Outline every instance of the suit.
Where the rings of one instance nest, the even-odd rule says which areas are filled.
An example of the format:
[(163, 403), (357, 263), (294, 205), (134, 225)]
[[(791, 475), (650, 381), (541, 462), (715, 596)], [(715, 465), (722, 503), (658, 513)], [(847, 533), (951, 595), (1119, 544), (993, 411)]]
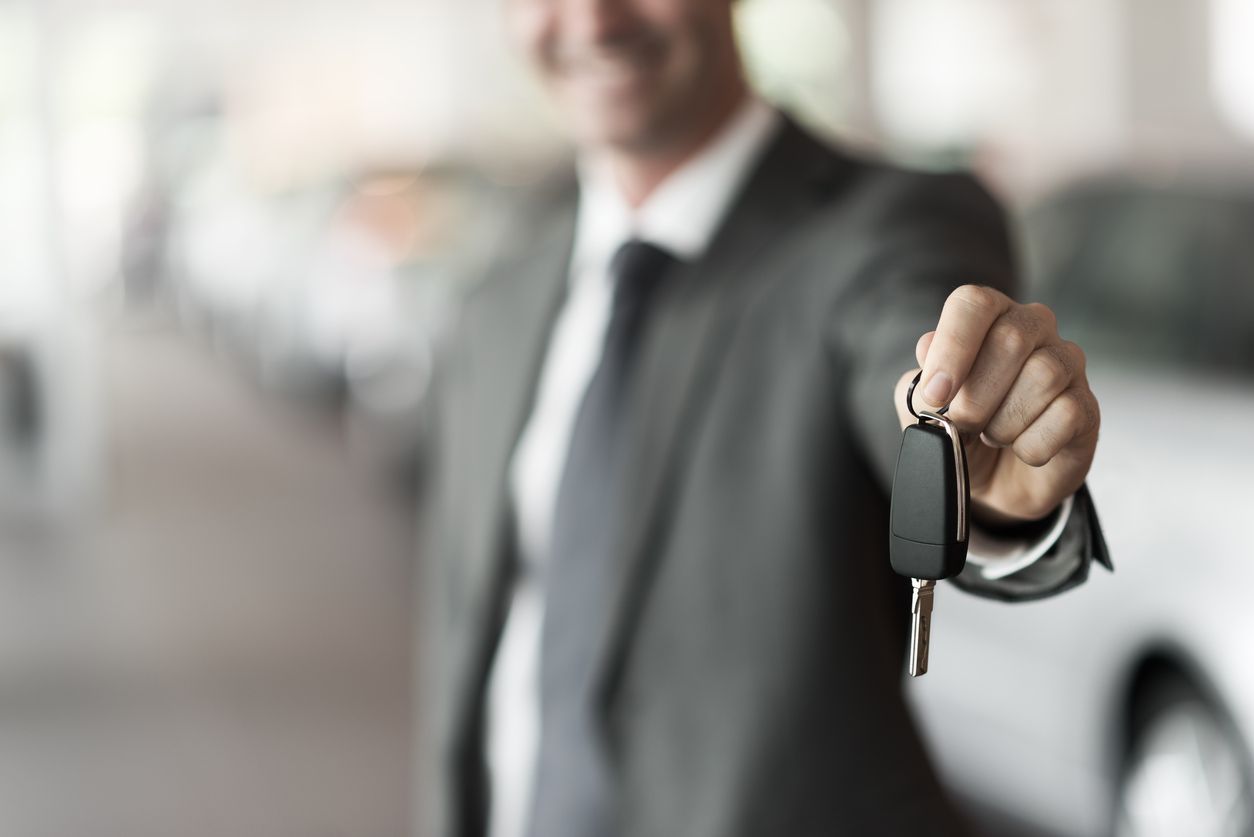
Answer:
[[(973, 282), (1012, 291), (1014, 259), (999, 208), (970, 178), (909, 173), (832, 151), (789, 122), (768, 147), (704, 257), (669, 275), (643, 336), (626, 428), (633, 455), (625, 486), (625, 528), (616, 556), (617, 575), (599, 642), (597, 715), (612, 758), (623, 837), (735, 837), (739, 835), (901, 835), (926, 822), (929, 834), (963, 834), (960, 818), (942, 794), (907, 714), (900, 688), (909, 586), (887, 568), (888, 485), (900, 435), (890, 388), (913, 361), (914, 341), (935, 324), (943, 300), (956, 285)], [(563, 296), (574, 228), (575, 190), (560, 186), (528, 204), (511, 243), (470, 297), (440, 367), (423, 582), (429, 652), (422, 667), (431, 713), (430, 813), (438, 837), (480, 837), (483, 826), (482, 712), (485, 683), (504, 615), (514, 542), (505, 482), (508, 461), (530, 409), (548, 333)], [(1087, 513), (1075, 515), (1068, 547), (1083, 553), (1075, 571), (1046, 593), (1080, 581), (1096, 551)], [(1042, 593), (993, 588), (994, 596)]]

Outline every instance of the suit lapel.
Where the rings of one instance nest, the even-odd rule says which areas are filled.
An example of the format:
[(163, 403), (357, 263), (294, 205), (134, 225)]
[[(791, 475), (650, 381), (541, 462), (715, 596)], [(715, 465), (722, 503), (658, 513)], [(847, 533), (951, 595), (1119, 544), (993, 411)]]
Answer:
[(611, 595), (610, 617), (603, 639), (597, 687), (602, 711), (606, 710), (617, 686), (622, 663), (656, 567), (658, 537), (665, 529), (669, 493), (682, 462), (691, 429), (699, 420), (707, 386), (712, 383), (722, 350), (751, 290), (769, 279), (768, 265), (780, 255), (779, 243), (850, 170), (842, 159), (788, 121), (766, 151), (701, 261), (684, 267), (666, 280), (665, 293), (650, 318), (647, 353), (641, 360), (632, 420), (633, 465), (627, 477), (620, 573)]
[(574, 199), (564, 199), (538, 224), (532, 224), (518, 253), (505, 259), (496, 273), (499, 283), (484, 302), (468, 339), (476, 359), (471, 373), (471, 406), (465, 417), (474, 427), (465, 437), (478, 448), (459, 461), (475, 463), (469, 476), (471, 497), (464, 530), (467, 538), (462, 602), (469, 608), (461, 674), (454, 688), (454, 704), (459, 715), (458, 728), (467, 742), (475, 726), (480, 700), (503, 610), (505, 587), (510, 574), (512, 533), (508, 481), (509, 460), (531, 408), (552, 325), (565, 295), (574, 230)]

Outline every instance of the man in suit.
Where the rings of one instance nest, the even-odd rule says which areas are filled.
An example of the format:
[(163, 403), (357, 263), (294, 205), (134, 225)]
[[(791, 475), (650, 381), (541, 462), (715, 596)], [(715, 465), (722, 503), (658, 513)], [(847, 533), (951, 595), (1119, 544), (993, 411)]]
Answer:
[(423, 813), (437, 837), (693, 837), (961, 834), (964, 826), (938, 787), (900, 694), (910, 586), (888, 569), (888, 489), (904, 417), (903, 388), (920, 364), (922, 399), (949, 412), (965, 434), (976, 528), (1010, 560), (976, 544), (962, 586), (1003, 599), (1046, 596), (1079, 582), (1104, 551), (1083, 483), (1095, 450), (1099, 419), (1079, 348), (1062, 340), (1047, 308), (1012, 302), (1013, 260), (1001, 212), (969, 177), (914, 174), (829, 149), (747, 91), (733, 33), (730, 0), (507, 0), (508, 23), (566, 117), (580, 157), (577, 178), (551, 184), (527, 202), (488, 277), (471, 292), (440, 368), (425, 552), (427, 751)]

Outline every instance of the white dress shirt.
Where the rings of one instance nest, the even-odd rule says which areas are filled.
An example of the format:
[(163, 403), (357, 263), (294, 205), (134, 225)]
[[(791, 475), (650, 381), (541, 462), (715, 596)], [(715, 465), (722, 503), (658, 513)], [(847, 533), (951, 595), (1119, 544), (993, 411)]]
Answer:
[[(635, 237), (661, 247), (682, 261), (694, 261), (703, 254), (749, 172), (781, 125), (781, 115), (761, 101), (750, 97), (715, 139), (662, 183), (635, 211), (623, 199), (611, 173), (595, 160), (581, 160), (579, 168), (580, 200), (567, 296), (551, 333), (533, 408), (510, 462), (509, 487), (517, 525), (519, 566), (505, 624), (490, 675), (487, 694), (485, 752), (491, 790), (489, 837), (524, 837), (529, 818), (540, 731), (540, 652), (544, 607), (541, 566), (549, 550), (558, 487), (577, 410), (600, 359), (612, 301), (611, 259), (621, 244)], [(1032, 563), (1056, 540), (1068, 515), (1063, 513), (1055, 530), (1037, 544), (978, 542), (973, 530), (972, 553), (986, 552), (989, 572), (1012, 573)], [(985, 564), (975, 553), (971, 560)]]
[(758, 99), (749, 99), (713, 142), (666, 179), (635, 211), (625, 202), (610, 172), (596, 160), (583, 160), (579, 166), (580, 200), (567, 297), (551, 335), (532, 412), (512, 458), (508, 480), (518, 529), (520, 565), (508, 614), (491, 673), (487, 701), (486, 752), (491, 788), (490, 837), (523, 837), (529, 816), (539, 738), (539, 659), (544, 605), (539, 564), (548, 554), (558, 486), (577, 409), (599, 362), (613, 296), (609, 265), (618, 247), (634, 237), (658, 246), (684, 262), (698, 259), (706, 249), (743, 181), (779, 127), (780, 115)]

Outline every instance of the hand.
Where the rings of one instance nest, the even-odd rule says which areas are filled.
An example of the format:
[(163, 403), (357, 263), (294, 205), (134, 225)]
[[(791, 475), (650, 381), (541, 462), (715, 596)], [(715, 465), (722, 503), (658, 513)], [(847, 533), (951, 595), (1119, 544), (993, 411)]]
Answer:
[[(1053, 311), (1041, 304), (1021, 305), (992, 288), (970, 285), (957, 288), (946, 301), (936, 330), (920, 337), (915, 354), (924, 373), (914, 395), (915, 408), (937, 410), (946, 405), (966, 447), (974, 518), (988, 525), (1004, 525), (1044, 518), (1081, 486), (1093, 461), (1100, 424), (1100, 410), (1085, 375), (1085, 356), (1077, 345), (1060, 339)], [(906, 373), (897, 385), (896, 401), (903, 428), (915, 420), (906, 408), (905, 393), (917, 370)]]

